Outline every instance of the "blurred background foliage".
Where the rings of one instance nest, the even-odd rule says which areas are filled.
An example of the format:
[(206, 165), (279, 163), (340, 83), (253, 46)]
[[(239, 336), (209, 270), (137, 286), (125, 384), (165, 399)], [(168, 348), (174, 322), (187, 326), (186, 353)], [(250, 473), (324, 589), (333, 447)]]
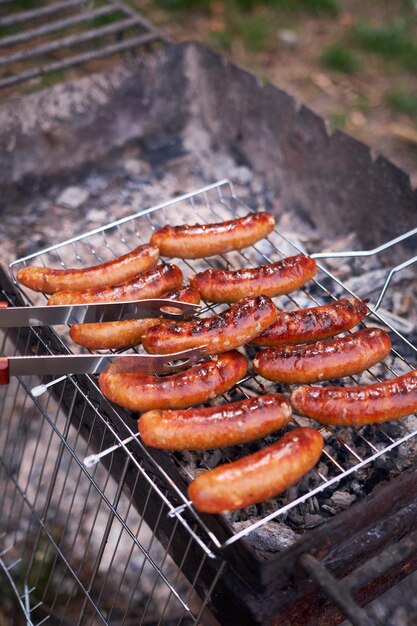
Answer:
[(280, 86), (327, 119), (330, 128), (344, 130), (369, 144), (378, 152), (384, 153), (410, 172), (417, 186), (417, 0), (128, 0), (176, 41), (200, 40), (222, 53), (228, 58), (254, 72), (264, 80)]

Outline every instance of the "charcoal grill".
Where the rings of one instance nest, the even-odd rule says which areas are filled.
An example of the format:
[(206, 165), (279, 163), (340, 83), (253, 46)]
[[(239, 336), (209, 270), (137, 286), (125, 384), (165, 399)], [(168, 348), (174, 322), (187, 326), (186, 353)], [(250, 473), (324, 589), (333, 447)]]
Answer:
[[(337, 624), (344, 618), (334, 604), (320, 595), (307, 572), (321, 582), (315, 558), (337, 577), (347, 576), (358, 565), (415, 530), (416, 495), (413, 445), (416, 432), (413, 416), (392, 425), (362, 429), (354, 435), (349, 429), (323, 429), (327, 451), (318, 467), (295, 490), (242, 514), (226, 516), (199, 515), (186, 499), (186, 486), (196, 469), (214, 463), (209, 455), (169, 454), (146, 449), (138, 439), (123, 443), (137, 432), (134, 416), (104, 400), (93, 378), (85, 377), (56, 381), (22, 379), (16, 387), (2, 388), (5, 421), (2, 467), (9, 485), (4, 494), (4, 549), (1, 562), (30, 624), (49, 619), (62, 623), (128, 623), (134, 619), (143, 624), (175, 619), (179, 623), (206, 623), (205, 606), (224, 624)], [(108, 260), (149, 239), (152, 230), (166, 223), (221, 220), (245, 214), (250, 209), (226, 180), (107, 224), (10, 264), (11, 276), (24, 263), (40, 262), (57, 267), (89, 265)], [(232, 92), (239, 78), (244, 86), (253, 79), (238, 70), (221, 65), (216, 58), (199, 47), (175, 47), (149, 64), (140, 61), (140, 71), (152, 79), (152, 89), (146, 84), (139, 133), (148, 121), (154, 131), (162, 109), (161, 95), (172, 101), (169, 85), (162, 83), (174, 69), (193, 81), (192, 69), (199, 60), (207, 76), (217, 68), (220, 77), (232, 75)], [(251, 248), (212, 259), (181, 263), (185, 275), (217, 263), (229, 267), (257, 264), (298, 252), (300, 247), (278, 232)], [(24, 144), (34, 156), (26, 136), (15, 127), (15, 163), (5, 162), (19, 186), (5, 185), (7, 198), (25, 197), (34, 178), (64, 175), (55, 155), (63, 148), (53, 142), (50, 156), (35, 166), (27, 156), (23, 170), (17, 162)], [(356, 600), (363, 605), (415, 569), (414, 543), (380, 565), (375, 581), (362, 572)], [(299, 506), (322, 507), (326, 492), (337, 482), (344, 490), (357, 475), (367, 487), (360, 495), (361, 502), (336, 515), (330, 511), (326, 522), (314, 529), (306, 528)], [(405, 337), (379, 308), (372, 321), (391, 327), (394, 349), (387, 363), (355, 378), (356, 382), (368, 382), (410, 371), (416, 344)], [(65, 331), (35, 330), (8, 331), (2, 352), (12, 354), (12, 344), (22, 353), (67, 353), (70, 349)], [(320, 304), (346, 292), (343, 282), (323, 264), (318, 279), (292, 297), (278, 299), (282, 308)], [(381, 160), (372, 165), (374, 175), (386, 171), (379, 184), (395, 191), (385, 199), (401, 206), (390, 237), (414, 225), (406, 207), (413, 206), (405, 178)], [(299, 540), (267, 550), (258, 542), (262, 528), (283, 528), (292, 514)], [(229, 401), (277, 387), (249, 375), (224, 397)], [(9, 276), (2, 275), (3, 294), (13, 303), (42, 303), (44, 299), (19, 288), (16, 294)], [(84, 123), (76, 117), (71, 167), (79, 167), (85, 158), (85, 139), (77, 153), (76, 145)], [(93, 468), (87, 468), (83, 459), (115, 445), (116, 449)], [(108, 125), (99, 125), (106, 140), (115, 131), (114, 144), (120, 141), (120, 124), (114, 123), (115, 111)], [(179, 132), (178, 109), (168, 107), (165, 132)], [(260, 443), (219, 453), (216, 464), (265, 444)], [(292, 116), (296, 137), (311, 114), (293, 109)], [(395, 468), (396, 452), (409, 445), (408, 467)], [(45, 394), (33, 399), (30, 390), (40, 382), (49, 385)], [(41, 427), (34, 441), (25, 425), (28, 418)], [(255, 170), (268, 156), (269, 144), (265, 153), (257, 152), (251, 165)], [(277, 166), (282, 177), (291, 163), (283, 156)], [(236, 136), (241, 152), (255, 139)], [(309, 150), (320, 150), (321, 135), (316, 144), (309, 129)], [(198, 127), (198, 116), (185, 126), (184, 146), (191, 127)], [(61, 120), (60, 137), (68, 136), (69, 120)], [(369, 230), (364, 236), (364, 242), (381, 243)], [(204, 314), (220, 311), (221, 306), (209, 305)], [(29, 132), (35, 136), (43, 132), (35, 123)], [(292, 184), (290, 180), (284, 204), (290, 202)], [(30, 469), (24, 470), (23, 458), (32, 458)], [(150, 587), (144, 573), (150, 570), (154, 578)], [(282, 109), (289, 101), (276, 92)], [(224, 114), (228, 122), (233, 106), (229, 103)], [(307, 421), (295, 416), (294, 424), (304, 425)], [(72, 614), (74, 597), (78, 602), (76, 617)], [(123, 101), (120, 116), (126, 115), (127, 103)], [(133, 140), (123, 128), (123, 141)], [(303, 195), (313, 183), (304, 181)], [(299, 191), (291, 201), (302, 202)], [(102, 156), (102, 144), (97, 146), (97, 156)], [(279, 147), (284, 151), (289, 134)], [(364, 161), (362, 146), (356, 148)], [(205, 123), (211, 117), (203, 110)], [(212, 133), (218, 139), (219, 128)], [(18, 413), (9, 410), (18, 405)]]

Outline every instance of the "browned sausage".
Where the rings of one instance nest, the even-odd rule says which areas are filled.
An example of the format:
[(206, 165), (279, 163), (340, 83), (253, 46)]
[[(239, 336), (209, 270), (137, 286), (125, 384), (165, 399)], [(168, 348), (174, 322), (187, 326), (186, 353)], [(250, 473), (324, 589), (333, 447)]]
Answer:
[(247, 268), (230, 271), (218, 269), (209, 269), (203, 272), (189, 276), (189, 281), (200, 293), (203, 299), (209, 302), (230, 303), (235, 302), (246, 296), (265, 295), (271, 297), (292, 292), (304, 284), (316, 274), (317, 270), (316, 262), (308, 256), (298, 255), (285, 258), (277, 262), (253, 268)]
[(293, 406), (299, 413), (325, 424), (348, 426), (355, 426), (379, 423), (400, 418), (417, 411), (417, 369), (409, 373), (384, 382), (363, 386), (337, 387), (298, 387), (291, 395), (291, 402)]
[[(138, 319), (96, 323), (74, 324), (70, 330), (70, 336), (74, 342), (92, 350), (115, 349), (126, 349), (139, 344), (143, 335), (147, 329), (162, 320), (155, 318), (145, 319)], [(168, 300), (174, 300), (198, 304), (200, 303), (200, 294), (194, 289), (187, 286), (176, 291), (162, 296)]]
[(241, 444), (263, 437), (286, 425), (291, 417), (291, 406), (284, 396), (277, 394), (268, 394), (218, 406), (197, 409), (173, 410), (162, 411), (154, 410), (143, 414), (138, 423), (139, 431), (143, 441), (146, 445), (162, 449), (175, 450), (187, 449), (192, 450), (202, 450)]
[(391, 343), (388, 333), (381, 329), (371, 328), (353, 333), (345, 337), (310, 344), (281, 346), (268, 348), (259, 352), (253, 362), (255, 372), (267, 379), (286, 384), (309, 383), (333, 379), (361, 372), (384, 359), (388, 354), (391, 348)]
[(356, 298), (347, 297), (336, 301), (332, 304), (286, 312), (279, 312), (276, 321), (258, 337), (251, 341), (251, 344), (261, 346), (275, 346), (287, 344), (299, 344), (323, 340), (349, 330), (358, 324), (366, 315), (368, 311), (365, 302)]
[(151, 243), (159, 248), (161, 254), (168, 257), (176, 257), (186, 259), (201, 258), (244, 248), (269, 235), (275, 227), (275, 220), (273, 215), (267, 212), (251, 213), (244, 217), (218, 223), (172, 226), (166, 226), (156, 231), (151, 238)]
[(69, 290), (61, 291), (57, 292), (50, 297), (48, 301), (48, 305), (82, 304), (137, 300), (142, 299), (157, 298), (172, 289), (176, 289), (182, 284), (183, 276), (181, 271), (176, 265), (158, 265), (158, 266), (146, 272), (139, 274), (132, 279), (114, 287), (106, 287), (98, 289), (89, 289), (73, 291)]
[(221, 353), (245, 344), (275, 320), (277, 313), (276, 307), (268, 297), (259, 296), (246, 298), (233, 305), (226, 311), (208, 318), (202, 318), (195, 320), (153, 326), (147, 330), (142, 339), (143, 346), (149, 353), (163, 354), (181, 351), (190, 348), (206, 345), (206, 354)]
[(117, 285), (130, 279), (140, 273), (148, 270), (155, 266), (159, 259), (159, 249), (153, 245), (146, 244), (138, 247), (129, 253), (118, 258), (99, 265), (81, 269), (55, 269), (33, 266), (28, 266), (20, 269), (17, 273), (17, 280), (26, 286), (33, 290), (50, 294), (63, 290), (80, 290), (105, 287)]
[(102, 392), (109, 400), (134, 411), (148, 411), (154, 409), (178, 409), (198, 405), (223, 393), (229, 389), (245, 376), (248, 366), (247, 359), (237, 351), (231, 351), (178, 373), (161, 377), (137, 373), (112, 373), (111, 370), (100, 375), (99, 384)]
[(315, 466), (319, 459), (323, 448), (323, 438), (319, 432), (311, 428), (299, 428), (285, 434), (279, 441), (237, 461), (224, 465), (198, 475), (196, 479), (189, 485), (188, 494), (195, 508), (202, 512), (211, 513), (220, 513), (245, 507), (252, 504), (264, 501), (284, 491), (299, 480), (305, 474)]

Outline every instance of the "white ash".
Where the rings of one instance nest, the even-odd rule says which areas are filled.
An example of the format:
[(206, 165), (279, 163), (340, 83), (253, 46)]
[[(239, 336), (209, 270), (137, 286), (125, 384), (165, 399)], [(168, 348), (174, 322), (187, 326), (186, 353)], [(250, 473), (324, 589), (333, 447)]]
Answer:
[(87, 200), (90, 194), (88, 190), (78, 187), (72, 186), (67, 188), (61, 193), (57, 199), (57, 204), (65, 208), (74, 209), (78, 208), (84, 204)]
[[(296, 532), (284, 524), (277, 522), (271, 522), (255, 529), (245, 536), (245, 541), (254, 547), (258, 550), (269, 552), (281, 552), (288, 548), (296, 542), (299, 536)], [(232, 524), (234, 531), (237, 533), (251, 526), (256, 521), (256, 518), (251, 518), (245, 521), (236, 522)]]

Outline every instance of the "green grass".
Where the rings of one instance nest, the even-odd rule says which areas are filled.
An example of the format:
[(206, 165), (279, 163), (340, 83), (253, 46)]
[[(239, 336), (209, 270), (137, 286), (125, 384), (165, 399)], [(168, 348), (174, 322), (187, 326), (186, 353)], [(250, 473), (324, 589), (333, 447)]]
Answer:
[(245, 19), (236, 24), (236, 34), (242, 41), (247, 49), (255, 53), (260, 52), (266, 48), (268, 44), (271, 32), (270, 23), (266, 16), (253, 16)]
[(118, 11), (111, 13), (100, 16), (94, 19), (92, 23), (94, 27), (97, 27), (104, 26), (111, 23), (116, 22), (123, 18), (123, 14)]
[(388, 92), (386, 96), (386, 101), (388, 106), (393, 113), (398, 113), (407, 115), (411, 118), (417, 118), (417, 94), (409, 91), (403, 88), (397, 88), (399, 89), (394, 89)]
[[(223, 0), (226, 7), (232, 7), (240, 11), (247, 11), (259, 6), (265, 6), (269, 7), (275, 11), (293, 12), (302, 12), (319, 15), (324, 14), (337, 15), (339, 8), (339, 0)], [(212, 0), (157, 0), (158, 5), (168, 10), (205, 11), (209, 11)]]
[(331, 129), (333, 130), (340, 129), (342, 130), (346, 128), (347, 121), (348, 117), (348, 113), (344, 111), (336, 111), (332, 113), (329, 120)]
[(378, 25), (374, 25), (366, 22), (360, 22), (353, 28), (353, 39), (357, 46), (368, 52), (370, 52), (389, 60), (398, 62), (406, 69), (417, 72), (417, 45), (413, 30), (408, 22), (403, 19), (395, 19)]
[(359, 61), (358, 60), (357, 54), (348, 47), (340, 42), (332, 44), (324, 49), (320, 57), (320, 61), (322, 65), (331, 70), (343, 73), (348, 73), (350, 74), (355, 72), (358, 66)]
[(233, 40), (231, 33), (227, 30), (217, 30), (215, 31), (210, 31), (207, 39), (207, 43), (215, 48), (225, 50), (230, 50)]
[(25, 84), (21, 89), (21, 95), (28, 95), (34, 93), (51, 86), (64, 81), (66, 77), (66, 73), (64, 70), (60, 70), (46, 74), (38, 78), (36, 82)]

